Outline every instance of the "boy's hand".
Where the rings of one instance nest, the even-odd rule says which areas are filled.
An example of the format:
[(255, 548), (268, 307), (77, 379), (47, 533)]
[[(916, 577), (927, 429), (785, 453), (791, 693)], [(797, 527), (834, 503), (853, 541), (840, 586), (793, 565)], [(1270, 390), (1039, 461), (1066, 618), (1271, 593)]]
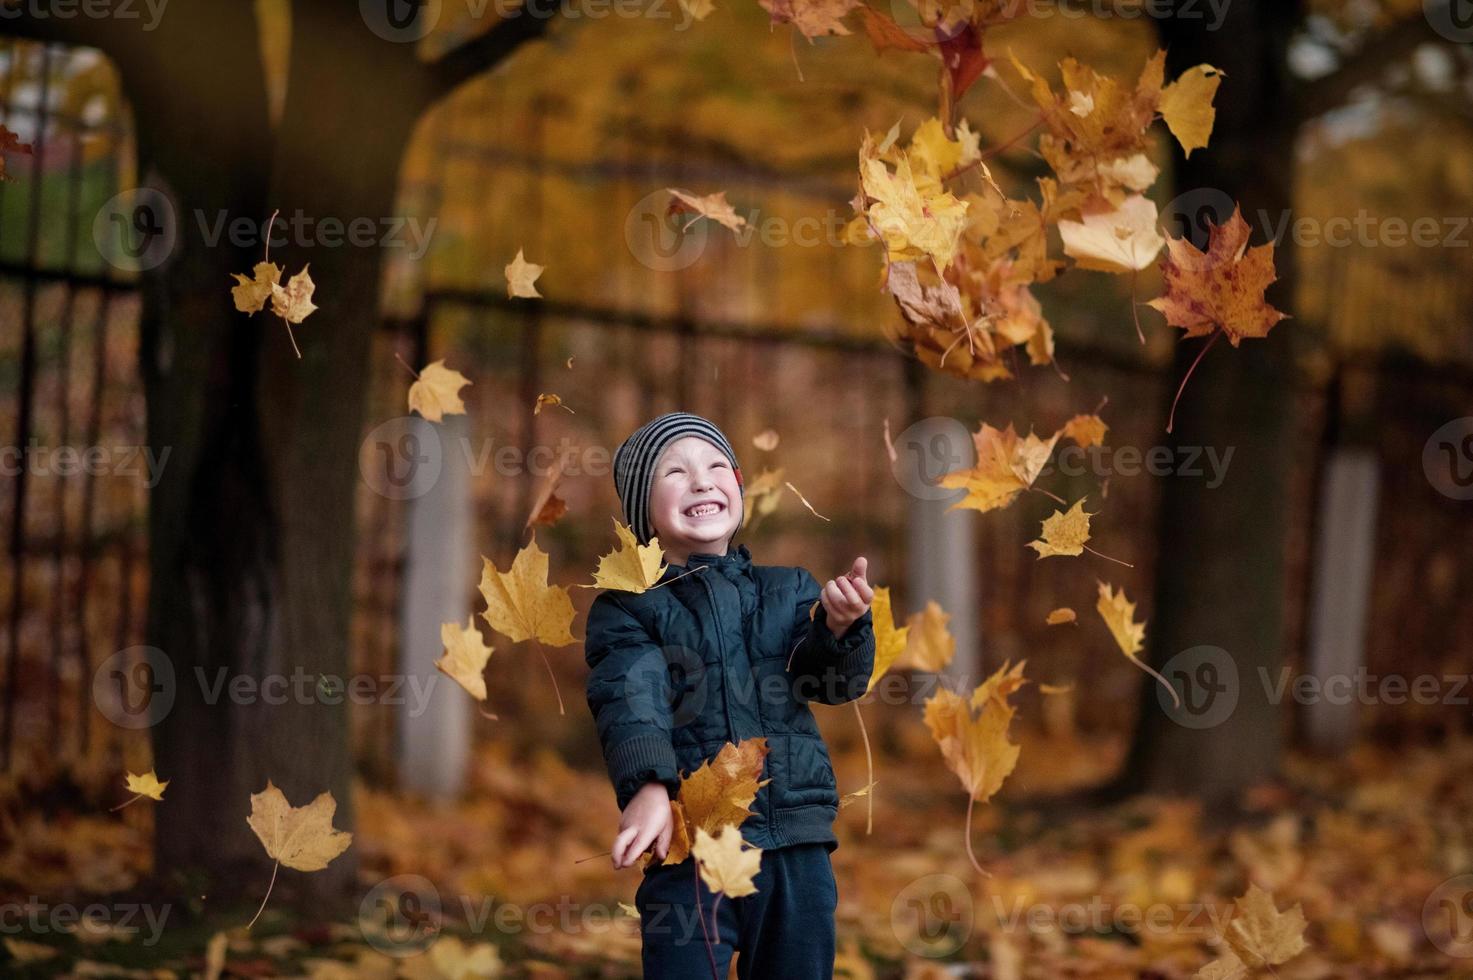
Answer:
[(614, 841), (611, 853), (613, 865), (616, 870), (629, 866), (654, 842), (656, 859), (663, 860), (667, 855), (673, 831), (670, 797), (664, 783), (650, 781), (639, 789), (623, 812), (619, 832)]
[(842, 637), (852, 623), (862, 616), (869, 608), (874, 596), (873, 590), (866, 580), (867, 559), (861, 556), (856, 558), (850, 571), (837, 579), (828, 580), (819, 597), (826, 611), (827, 624), (836, 637)]

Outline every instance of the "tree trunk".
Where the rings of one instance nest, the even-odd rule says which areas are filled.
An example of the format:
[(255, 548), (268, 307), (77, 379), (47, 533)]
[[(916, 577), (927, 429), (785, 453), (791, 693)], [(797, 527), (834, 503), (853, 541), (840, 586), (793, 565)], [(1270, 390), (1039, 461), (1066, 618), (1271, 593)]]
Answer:
[[(1138, 728), (1117, 789), (1193, 793), (1212, 803), (1229, 803), (1245, 787), (1277, 772), (1285, 718), (1263, 683), (1264, 672), (1274, 679), (1283, 660), (1286, 526), (1293, 426), (1292, 365), (1293, 321), (1284, 321), (1264, 339), (1245, 340), (1237, 350), (1221, 342), (1201, 363), (1178, 405), (1169, 446), (1233, 449), (1225, 481), (1210, 489), (1205, 478), (1174, 475), (1161, 481), (1158, 569), (1148, 629), (1150, 661), (1167, 673), (1187, 704), (1178, 712), (1152, 679), (1143, 678)], [(1172, 235), (1190, 232), (1199, 247), (1205, 247), (1205, 219), (1225, 223), (1236, 199), (1253, 229), (1253, 246), (1276, 234), (1292, 203), (1296, 117), (1284, 51), (1301, 15), (1296, 2), (1241, 0), (1231, 5), (1225, 23), (1209, 31), (1204, 20), (1168, 19), (1162, 23), (1170, 76), (1204, 61), (1225, 72), (1211, 145), (1176, 163), (1177, 199), (1162, 217)], [(1267, 294), (1275, 307), (1291, 313), (1293, 249), (1286, 235), (1274, 252), (1280, 282)], [(1175, 359), (1170, 395), (1201, 348), (1202, 340), (1184, 341)], [(1189, 227), (1172, 227), (1172, 217), (1183, 218)]]

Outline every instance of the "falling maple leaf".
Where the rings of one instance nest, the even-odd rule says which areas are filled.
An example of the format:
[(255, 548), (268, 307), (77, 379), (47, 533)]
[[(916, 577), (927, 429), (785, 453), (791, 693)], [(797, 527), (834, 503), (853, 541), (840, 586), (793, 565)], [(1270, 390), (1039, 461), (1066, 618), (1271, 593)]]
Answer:
[(759, 736), (746, 739), (737, 744), (726, 743), (713, 758), (707, 760), (695, 771), (683, 777), (676, 798), (671, 801), (674, 830), (664, 864), (678, 864), (689, 855), (689, 849), (697, 828), (713, 834), (726, 825), (739, 826), (751, 813), (751, 808), (760, 788), (771, 781), (761, 779), (769, 749), (766, 738)]
[(1167, 240), (1167, 256), (1160, 261), (1166, 289), (1165, 295), (1147, 303), (1164, 314), (1169, 325), (1183, 328), (1188, 336), (1205, 336), (1220, 328), (1235, 347), (1245, 338), (1262, 338), (1286, 315), (1265, 302), (1265, 289), (1277, 279), (1273, 264), (1274, 242), (1250, 248), (1246, 247), (1252, 231), (1238, 207), (1224, 225), (1209, 225), (1209, 243), (1206, 252), (1200, 250), (1187, 238)]
[(811, 43), (814, 38), (827, 35), (850, 35), (850, 31), (842, 22), (842, 18), (860, 4), (859, 0), (758, 0), (759, 4), (771, 14), (771, 24), (792, 23)]
[(435, 666), (461, 686), (478, 701), (485, 702), (488, 695), (483, 671), (494, 650), (485, 643), (481, 634), (474, 626), (473, 615), (464, 627), (454, 622), (441, 623), (441, 640), (445, 652), (435, 662)]
[[(278, 788), (269, 780), (263, 792), (250, 795), (251, 812), (248, 817), (248, 824), (277, 865), (307, 872), (322, 870), (351, 845), (353, 833), (333, 829), (332, 822), (337, 803), (330, 792), (322, 792), (308, 806), (292, 807)], [(252, 927), (264, 909), (276, 877), (276, 868), (260, 908), (246, 928)]]
[(578, 587), (611, 589), (639, 594), (655, 586), (668, 567), (663, 561), (663, 548), (656, 537), (641, 546), (631, 528), (614, 519), (615, 530), (619, 543), (615, 550), (601, 557), (591, 585), (582, 585)]
[(742, 525), (745, 530), (750, 522), (753, 526), (763, 518), (775, 511), (781, 499), (784, 490), (783, 467), (772, 470), (764, 469), (746, 488), (744, 497)]
[(763, 850), (747, 843), (735, 826), (727, 825), (715, 837), (698, 827), (691, 849), (701, 878), (711, 890), (734, 898), (754, 894), (757, 890), (753, 880), (760, 870)]
[(1096, 608), (1118, 646), (1129, 661), (1154, 678), (1170, 693), (1176, 706), (1180, 707), (1179, 695), (1166, 679), (1137, 656), (1144, 648), (1145, 622), (1134, 622), (1135, 603), (1128, 601), (1123, 589), (1116, 593), (1111, 585), (1098, 581), (1099, 592)]
[(1156, 205), (1148, 198), (1137, 194), (1128, 197), (1114, 209), (1084, 213), (1080, 221), (1060, 220), (1058, 226), (1066, 255), (1073, 257), (1080, 268), (1113, 273), (1135, 272), (1151, 266), (1166, 242), (1157, 230), (1158, 215)]
[(236, 272), (232, 274), (239, 284), (232, 288), (232, 295), (237, 311), (252, 315), (263, 309), (266, 301), (272, 297), (274, 288), (278, 285), (283, 270), (274, 263), (263, 261), (254, 266), (252, 279)]
[(472, 383), (459, 372), (445, 367), (442, 359), (433, 362), (422, 369), (408, 391), (408, 410), (417, 412), (429, 422), (441, 422), (445, 414), (465, 414), (465, 406), (459, 394), (459, 389)]
[(871, 605), (872, 620), (875, 639), (875, 651), (874, 664), (865, 693), (871, 692), (883, 676), (905, 651), (910, 626), (897, 627), (893, 616), (889, 586), (878, 586), (873, 589), (874, 595)]
[(311, 301), (316, 287), (308, 272), (309, 266), (304, 266), (303, 270), (290, 279), (286, 287), (282, 287), (278, 282), (273, 282), (271, 292), (273, 312), (289, 324), (300, 324), (313, 312), (319, 308)]
[(740, 231), (746, 224), (745, 218), (737, 214), (734, 209), (726, 200), (724, 190), (703, 197), (679, 188), (665, 188), (676, 199), (671, 201), (667, 210), (668, 214), (692, 213), (696, 216), (683, 226), (682, 231), (688, 230), (695, 221), (702, 217), (706, 217), (723, 225), (734, 231)]
[(1207, 147), (1215, 120), (1215, 111), (1212, 101), (1225, 74), (1211, 65), (1203, 64), (1189, 69), (1162, 90), (1160, 102), (1160, 112), (1169, 129), (1178, 140), (1187, 158), (1194, 149)]
[(1083, 497), (1066, 512), (1058, 511), (1043, 521), (1040, 539), (1028, 542), (1027, 546), (1036, 549), (1040, 559), (1053, 556), (1074, 556), (1081, 555), (1090, 536), (1090, 513), (1083, 511)]
[(911, 615), (907, 621), (907, 642), (903, 662), (905, 667), (935, 673), (942, 671), (955, 658), (956, 640), (947, 625), (952, 617), (934, 600), (928, 600), (924, 609)]
[(1170, 411), (1166, 431), (1172, 432), (1175, 408), (1194, 370), (1219, 336), (1226, 335), (1236, 348), (1243, 338), (1265, 338), (1272, 327), (1288, 316), (1267, 303), (1264, 291), (1277, 279), (1273, 263), (1274, 245), (1273, 241), (1250, 249), (1247, 245), (1251, 231), (1238, 206), (1225, 225), (1209, 225), (1209, 244), (1204, 253), (1187, 238), (1167, 240), (1167, 254), (1161, 262), (1166, 294), (1146, 303), (1164, 314), (1168, 325), (1184, 328), (1186, 337), (1211, 335), (1183, 378)]
[(944, 687), (925, 702), (924, 720), (948, 767), (960, 780), (969, 797), (965, 832), (966, 848), (969, 859), (978, 873), (987, 874), (977, 861), (971, 847), (971, 821), (974, 804), (990, 800), (1016, 766), (1021, 747), (1008, 741), (1008, 729), (1016, 709), (1007, 699), (1026, 682), (1022, 675), (1024, 663), (1014, 666), (1007, 662), (966, 698)]
[(578, 642), (572, 635), (570, 629), (575, 613), (567, 588), (548, 584), (548, 555), (537, 546), (534, 533), (532, 540), (518, 552), (508, 571), (503, 573), (488, 559), (483, 556), (483, 573), (478, 587), (488, 607), (480, 616), (494, 629), (517, 643), (531, 638), (539, 641), (537, 648), (553, 685), (561, 715), (566, 713), (556, 675), (541, 645), (564, 646)]
[(1093, 445), (1103, 445), (1108, 426), (1097, 414), (1082, 414), (1072, 417), (1063, 427), (1060, 434), (1073, 441), (1082, 448), (1088, 448)]
[(123, 803), (110, 809), (116, 811), (142, 798), (148, 798), (157, 801), (162, 801), (164, 789), (168, 786), (168, 781), (159, 782), (155, 771), (151, 769), (146, 774), (136, 775), (130, 772), (126, 774), (126, 789), (135, 795)]
[(545, 266), (527, 262), (523, 254), (523, 249), (519, 248), (516, 256), (512, 262), (505, 266), (504, 273), (508, 282), (508, 298), (541, 298), (542, 294), (536, 290), (535, 281), (545, 270)]
[(1037, 437), (1031, 431), (1026, 438), (1020, 440), (1011, 422), (1005, 430), (999, 430), (984, 422), (973, 437), (977, 455), (976, 465), (971, 468), (951, 472), (941, 477), (940, 486), (950, 489), (966, 489), (966, 496), (952, 504), (949, 509), (975, 509), (983, 512), (1008, 506), (1024, 491), (1030, 489), (1047, 462), (1061, 433), (1057, 432), (1045, 440)]
[(539, 415), (544, 406), (562, 407), (571, 413), (575, 411), (563, 403), (561, 398), (558, 394), (542, 393), (538, 395), (534, 405), (534, 415)]
[(1053, 556), (1077, 556), (1087, 551), (1097, 556), (1133, 568), (1129, 563), (1104, 555), (1086, 545), (1090, 538), (1090, 518), (1094, 515), (1083, 510), (1083, 497), (1066, 512), (1058, 511), (1043, 521), (1041, 538), (1026, 544), (1038, 551), (1040, 559)]
[(1053, 610), (1048, 614), (1045, 621), (1047, 625), (1057, 625), (1073, 623), (1077, 622), (1077, 615), (1072, 608), (1065, 607), (1061, 607)]

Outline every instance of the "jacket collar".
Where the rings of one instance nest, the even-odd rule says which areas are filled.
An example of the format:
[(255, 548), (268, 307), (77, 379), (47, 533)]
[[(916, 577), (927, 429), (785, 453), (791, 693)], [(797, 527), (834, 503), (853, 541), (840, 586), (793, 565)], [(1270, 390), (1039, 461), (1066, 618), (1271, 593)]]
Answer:
[(710, 566), (728, 577), (738, 576), (746, 572), (752, 564), (751, 554), (744, 542), (730, 549), (723, 555), (711, 553), (693, 553), (689, 556), (686, 565), (668, 564), (661, 581), (694, 570), (699, 566)]

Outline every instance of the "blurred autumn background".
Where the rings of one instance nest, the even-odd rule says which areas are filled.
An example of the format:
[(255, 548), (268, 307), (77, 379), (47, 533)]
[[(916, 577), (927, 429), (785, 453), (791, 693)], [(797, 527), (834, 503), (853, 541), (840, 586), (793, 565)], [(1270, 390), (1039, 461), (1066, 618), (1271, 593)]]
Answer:
[[(838, 821), (839, 975), (855, 978), (1473, 977), (1473, 684), (1473, 11), (1466, 0), (1217, 0), (941, 4), (577, 2), (543, 6), (203, 0), (164, 6), (0, 3), (0, 398), (4, 399), (0, 499), (0, 970), (14, 976), (637, 977), (636, 870), (613, 872), (605, 855), (620, 820), (583, 693), (582, 646), (510, 641), (480, 619), (482, 556), (504, 571), (534, 536), (556, 587), (584, 583), (615, 544), (612, 450), (648, 417), (679, 408), (716, 420), (738, 448), (754, 514), (737, 537), (761, 564), (803, 565), (823, 581), (862, 554), (889, 598), (904, 656), (861, 705), (816, 709), (843, 795)], [(1021, 660), (1028, 682), (1012, 698), (1016, 767), (971, 816), (972, 867), (963, 835), (969, 797), (923, 710), (939, 687), (962, 693)], [(1246, 255), (1218, 255), (1203, 274), (1269, 258), (1278, 280), (1255, 296), (1290, 318), (1241, 337), (1211, 311), (1200, 330), (1145, 305), (1170, 290), (1161, 267), (1208, 243), (1238, 208), (1251, 233)], [(986, 509), (938, 486), (939, 473), (978, 464), (969, 438), (989, 427), (1048, 439), (1080, 415), (1109, 426), (1089, 450), (1065, 434), (1033, 491)], [(246, 818), (269, 779), (298, 808), (329, 792), (352, 844), (319, 872), (279, 869)], [(298, 323), (237, 310), (231, 289), (269, 255), (283, 282), (309, 269), (316, 309)], [(492, 649), (482, 702), (438, 671), (442, 623), (472, 621)], [(437, 360), (465, 375), (464, 410), (430, 424), (405, 406), (416, 373)], [(1081, 499), (1094, 520), (1084, 555), (1039, 558), (1040, 522)], [(920, 225), (967, 201), (967, 226), (924, 241), (880, 184), (909, 174)], [(1095, 607), (1100, 580), (1128, 596), (1145, 645), (1118, 640)], [(1187, 78), (1174, 121), (1141, 75), (1162, 48), (1166, 83)], [(1136, 128), (1075, 132), (1133, 95), (1146, 106)], [(533, 295), (510, 296), (507, 269), (519, 255), (541, 267)], [(1150, 220), (1115, 234), (1109, 220), (1139, 196)], [(167, 789), (135, 801), (126, 778), (154, 771)], [(579, 640), (592, 589), (570, 588)], [(714, 212), (670, 207), (675, 187)]]

